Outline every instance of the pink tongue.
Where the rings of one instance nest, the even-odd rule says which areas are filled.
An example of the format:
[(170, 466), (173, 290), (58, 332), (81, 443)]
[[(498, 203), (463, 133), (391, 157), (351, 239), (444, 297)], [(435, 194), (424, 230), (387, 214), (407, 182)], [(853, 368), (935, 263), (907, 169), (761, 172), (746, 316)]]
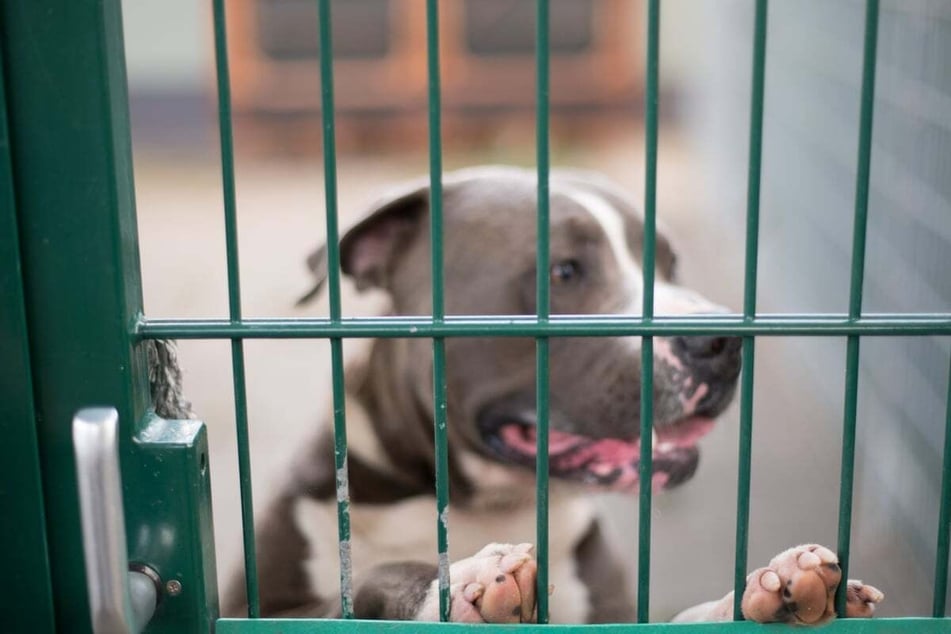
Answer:
[(614, 439), (606, 439), (591, 442), (583, 446), (576, 451), (562, 458), (557, 459), (557, 463), (560, 468), (567, 469), (581, 468), (589, 463), (602, 464), (605, 469), (631, 465), (637, 460), (639, 452), (639, 443), (626, 442)]
[[(518, 424), (505, 425), (500, 432), (501, 438), (510, 446), (526, 454), (535, 455), (537, 447), (537, 436), (535, 428)], [(549, 430), (549, 455), (558, 455), (588, 441), (582, 437), (554, 430)]]
[[(640, 440), (631, 442), (614, 439), (595, 440), (585, 437), (555, 430), (549, 430), (549, 452), (552, 467), (561, 471), (584, 470), (599, 477), (613, 478), (610, 487), (615, 490), (626, 490), (636, 485), (639, 480), (638, 468), (640, 448)], [(662, 455), (674, 448), (690, 448), (714, 426), (713, 419), (698, 416), (686, 419), (670, 427), (656, 429), (657, 440), (653, 447), (655, 456)], [(537, 435), (534, 427), (516, 423), (503, 426), (499, 431), (500, 438), (510, 447), (527, 456), (534, 456), (537, 452)], [(669, 474), (655, 471), (652, 478), (653, 489), (660, 489), (666, 484)]]
[[(549, 430), (549, 455), (554, 458), (571, 451), (571, 456), (564, 456), (558, 459), (558, 465), (567, 468), (574, 468), (593, 460), (603, 463), (618, 465), (631, 463), (639, 457), (639, 441), (630, 442), (614, 439), (591, 440), (585, 437), (555, 430)], [(654, 449), (667, 445), (684, 448), (692, 447), (704, 436), (711, 431), (714, 425), (714, 419), (699, 416), (686, 419), (673, 426), (656, 429), (657, 439)], [(503, 441), (511, 447), (526, 455), (535, 455), (537, 447), (537, 436), (535, 427), (512, 423), (501, 428), (500, 435)]]
[[(554, 430), (549, 430), (549, 455), (556, 460), (559, 468), (568, 469), (578, 468), (592, 461), (613, 465), (631, 464), (638, 458), (639, 442), (627, 442), (616, 439), (606, 439), (594, 441), (584, 437)], [(527, 455), (535, 455), (537, 447), (536, 428), (514, 424), (504, 426), (500, 431), (501, 439), (511, 447)]]

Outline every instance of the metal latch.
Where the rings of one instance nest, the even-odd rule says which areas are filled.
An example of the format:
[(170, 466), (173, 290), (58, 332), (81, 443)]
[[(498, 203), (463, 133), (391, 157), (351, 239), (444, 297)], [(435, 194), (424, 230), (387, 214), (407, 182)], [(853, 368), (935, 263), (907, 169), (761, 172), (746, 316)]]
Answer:
[(76, 464), (89, 603), (93, 629), (96, 634), (137, 634), (143, 630), (153, 615), (161, 594), (161, 579), (154, 569), (144, 564), (129, 565), (127, 551), (124, 511), (118, 453), (118, 412), (113, 408), (84, 408), (73, 417), (72, 430)]

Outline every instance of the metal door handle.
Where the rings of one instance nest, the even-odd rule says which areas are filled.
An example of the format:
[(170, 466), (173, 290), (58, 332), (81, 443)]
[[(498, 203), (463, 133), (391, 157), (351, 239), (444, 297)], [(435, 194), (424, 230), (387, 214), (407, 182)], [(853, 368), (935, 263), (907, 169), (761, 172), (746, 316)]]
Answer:
[(76, 464), (88, 592), (93, 631), (97, 634), (139, 634), (152, 617), (160, 596), (161, 580), (156, 572), (148, 566), (140, 565), (130, 569), (127, 557), (126, 537), (117, 441), (118, 413), (114, 408), (87, 408), (79, 411), (73, 419), (72, 432)]

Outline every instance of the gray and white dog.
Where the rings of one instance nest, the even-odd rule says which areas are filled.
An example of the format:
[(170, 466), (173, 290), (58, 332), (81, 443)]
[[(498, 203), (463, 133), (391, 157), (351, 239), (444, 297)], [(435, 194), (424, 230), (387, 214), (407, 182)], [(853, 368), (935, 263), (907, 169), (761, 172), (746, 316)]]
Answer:
[[(530, 543), (535, 533), (535, 347), (528, 338), (459, 338), (446, 340), (450, 494), (451, 619), (468, 622), (526, 622), (534, 620), (536, 567)], [(349, 477), (354, 604), (357, 617), (426, 620), (437, 619), (432, 364), (431, 343), (424, 339), (376, 340), (364, 362), (348, 371), (346, 409), (349, 443)], [(631, 622), (635, 612), (625, 572), (601, 528), (591, 492), (638, 490), (640, 338), (552, 338), (550, 345), (550, 578), (558, 598), (550, 604), (553, 623)], [(536, 175), (531, 170), (487, 166), (446, 174), (444, 184), (445, 309), (448, 315), (530, 315), (536, 310)], [(616, 186), (594, 173), (555, 170), (550, 179), (551, 310), (553, 314), (639, 314), (642, 303), (642, 217)], [(272, 616), (333, 616), (339, 613), (335, 474), (330, 427), (325, 425), (257, 526), (261, 611)], [(732, 399), (740, 369), (739, 339), (718, 337), (670, 337), (654, 341), (653, 487), (656, 491), (677, 486), (695, 475), (700, 441)], [(420, 180), (384, 197), (340, 240), (341, 268), (361, 289), (378, 288), (387, 292), (396, 315), (423, 315), (431, 313), (428, 180)], [(750, 575), (743, 608), (751, 620), (817, 623), (833, 617), (831, 597), (841, 575), (834, 554), (819, 545), (792, 548)], [(723, 310), (675, 282), (675, 251), (662, 231), (656, 236), (656, 314), (709, 313)], [(689, 621), (731, 618), (732, 594), (686, 611), (679, 618)], [(867, 615), (882, 596), (874, 587), (850, 583), (850, 614)], [(238, 614), (245, 608), (242, 583), (235, 583), (224, 612)], [(323, 250), (309, 260), (317, 279), (315, 295), (326, 274)]]

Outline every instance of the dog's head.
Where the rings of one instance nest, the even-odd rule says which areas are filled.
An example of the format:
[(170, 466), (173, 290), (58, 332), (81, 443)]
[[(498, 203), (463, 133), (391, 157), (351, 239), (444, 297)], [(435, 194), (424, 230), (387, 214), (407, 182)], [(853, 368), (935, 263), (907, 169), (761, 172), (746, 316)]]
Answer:
[[(443, 197), (445, 310), (448, 315), (526, 315), (536, 311), (536, 178), (534, 172), (515, 168), (492, 167), (459, 171), (445, 176)], [(616, 490), (630, 490), (638, 485), (641, 362), (639, 337), (552, 338), (550, 344), (550, 472), (555, 478), (578, 481)], [(552, 314), (640, 314), (642, 304), (642, 217), (614, 185), (593, 173), (555, 170), (550, 179), (550, 274)], [(467, 338), (446, 340), (450, 436), (454, 446), (517, 469), (534, 467), (536, 450), (536, 407), (535, 342), (527, 338)], [(654, 339), (654, 487), (671, 487), (691, 477), (699, 461), (697, 443), (732, 399), (740, 367), (739, 340), (730, 338), (678, 337)], [(396, 315), (425, 315), (431, 312), (428, 181), (419, 181), (381, 200), (340, 242), (341, 268), (360, 288), (377, 287), (389, 292)], [(656, 246), (655, 314), (713, 313), (723, 310), (675, 283), (675, 255), (666, 235), (658, 231)], [(398, 372), (420, 405), (432, 411), (432, 355), (428, 340), (407, 340)], [(309, 260), (320, 281), (326, 265), (323, 252)]]

